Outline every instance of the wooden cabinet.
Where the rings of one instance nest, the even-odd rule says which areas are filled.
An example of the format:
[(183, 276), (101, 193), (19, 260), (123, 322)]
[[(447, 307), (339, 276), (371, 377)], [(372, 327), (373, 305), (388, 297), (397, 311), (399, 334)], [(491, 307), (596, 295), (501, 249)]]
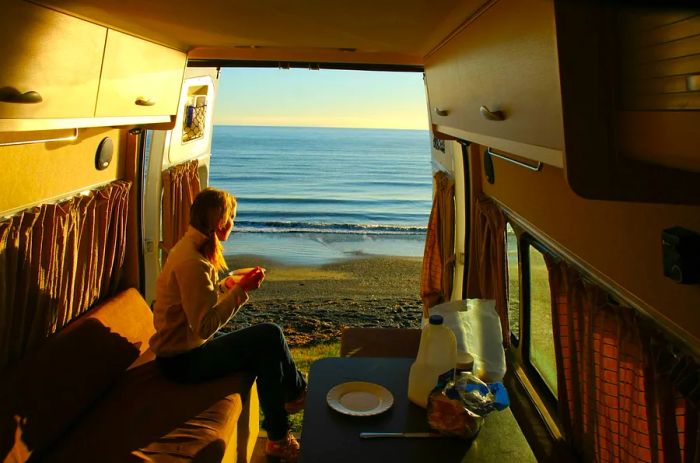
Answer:
[(562, 0), (555, 2), (558, 48), (561, 71), (562, 98), (566, 143), (565, 163), (567, 182), (576, 193), (586, 198), (595, 199), (686, 204), (700, 204), (700, 28), (700, 9), (684, 10), (673, 8), (639, 9), (622, 2), (574, 2)]
[(107, 29), (85, 21), (22, 1), (12, 0), (3, 4), (3, 13), (0, 17), (0, 42), (4, 51), (0, 55), (0, 119), (45, 118), (89, 118), (94, 114)]
[(0, 18), (0, 42), (4, 45), (0, 58), (0, 132), (56, 129), (129, 124), (170, 123), (176, 113), (186, 61), (186, 54), (49, 9), (19, 0), (9, 0), (3, 7), (3, 14)]
[(95, 117), (104, 117), (171, 115), (176, 114), (186, 60), (184, 53), (133, 37), (113, 30), (108, 31), (102, 74)]
[(460, 138), (498, 148), (561, 167), (564, 144), (553, 3), (545, 0), (500, 0), (468, 24), (453, 38), (426, 58), (425, 71), (432, 122), (438, 130)]

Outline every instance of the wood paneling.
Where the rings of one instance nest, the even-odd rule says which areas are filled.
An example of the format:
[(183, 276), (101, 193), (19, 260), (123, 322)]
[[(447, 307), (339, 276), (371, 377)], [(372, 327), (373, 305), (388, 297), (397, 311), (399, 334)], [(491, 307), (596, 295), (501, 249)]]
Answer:
[[(123, 164), (121, 139), (119, 129), (96, 128), (81, 131), (78, 140), (70, 142), (60, 142), (22, 145), (0, 148), (0, 159), (2, 159), (2, 182), (0, 182), (0, 215), (36, 204), (62, 198), (93, 186), (105, 183), (123, 177)], [(95, 155), (97, 147), (103, 138), (110, 136), (114, 144), (114, 152), (111, 164), (107, 169), (98, 171), (95, 167)], [(48, 136), (67, 135), (71, 133), (63, 131), (59, 133), (48, 132)], [(28, 133), (28, 135), (45, 138), (47, 133)]]

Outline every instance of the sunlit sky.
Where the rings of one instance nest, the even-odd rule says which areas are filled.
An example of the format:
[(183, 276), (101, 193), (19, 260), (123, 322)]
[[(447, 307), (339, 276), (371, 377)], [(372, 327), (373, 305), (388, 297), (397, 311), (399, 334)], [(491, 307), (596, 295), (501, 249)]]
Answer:
[(228, 68), (222, 70), (214, 115), (214, 123), (222, 125), (308, 126), (325, 127), (428, 129), (428, 120), (422, 73), (352, 71), (336, 70), (276, 69), (262, 69)]

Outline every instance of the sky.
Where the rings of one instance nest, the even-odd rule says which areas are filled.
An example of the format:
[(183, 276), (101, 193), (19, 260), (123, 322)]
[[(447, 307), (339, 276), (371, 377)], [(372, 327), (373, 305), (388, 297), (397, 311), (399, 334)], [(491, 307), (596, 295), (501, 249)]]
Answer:
[(221, 73), (214, 115), (214, 124), (221, 125), (307, 126), (318, 127), (388, 128), (428, 130), (427, 107), (422, 73), (331, 70), (285, 69), (267, 68), (224, 68)]

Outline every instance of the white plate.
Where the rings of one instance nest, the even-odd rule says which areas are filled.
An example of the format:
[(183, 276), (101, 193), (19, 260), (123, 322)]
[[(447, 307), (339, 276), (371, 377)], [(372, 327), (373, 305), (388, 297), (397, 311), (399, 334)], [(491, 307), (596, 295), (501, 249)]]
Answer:
[(327, 402), (332, 409), (344, 414), (354, 416), (370, 416), (382, 413), (390, 408), (393, 404), (393, 396), (390, 391), (380, 385), (367, 382), (345, 382), (337, 385), (330, 389), (327, 395)]

